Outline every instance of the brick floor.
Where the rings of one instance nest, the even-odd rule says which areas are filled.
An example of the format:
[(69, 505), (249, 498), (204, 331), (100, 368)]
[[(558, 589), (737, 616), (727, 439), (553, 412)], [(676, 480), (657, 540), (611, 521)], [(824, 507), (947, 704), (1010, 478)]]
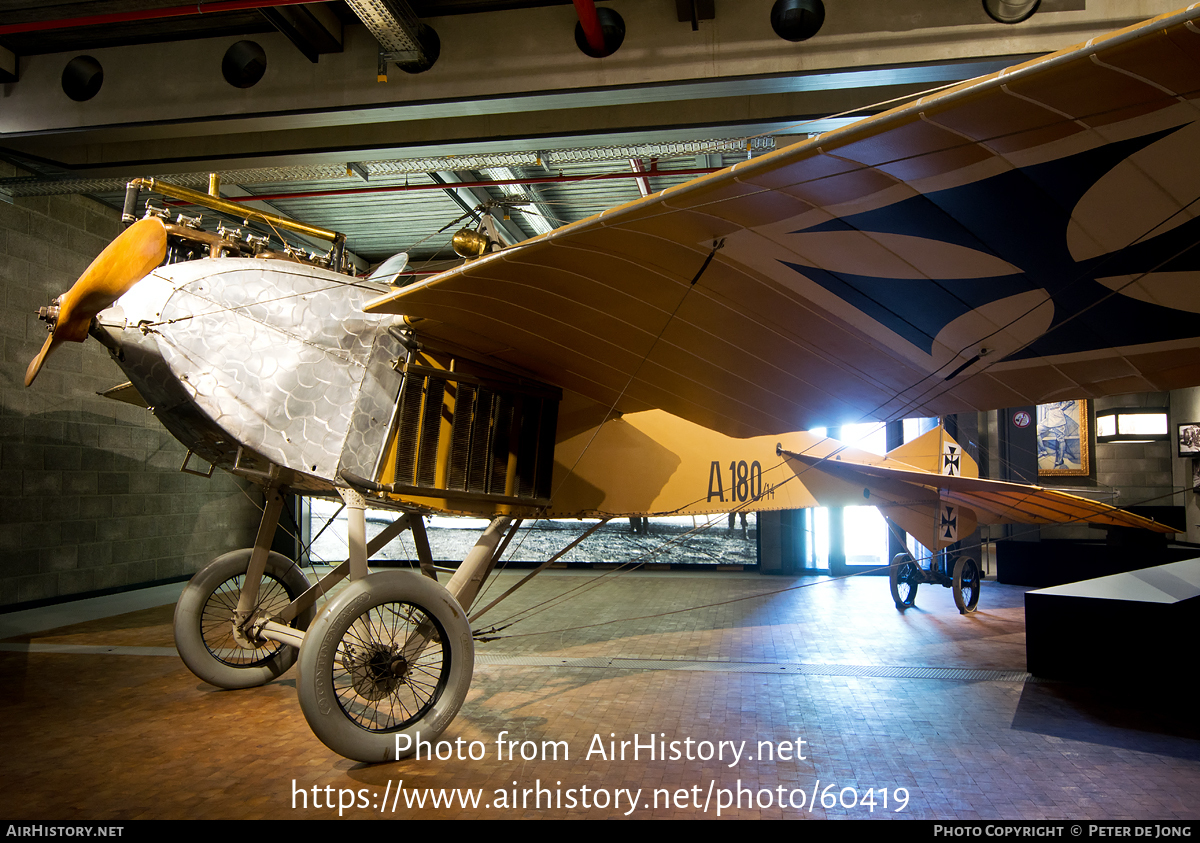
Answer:
[[(1200, 730), (1186, 707), (1191, 689), (1182, 682), (1149, 692), (1123, 681), (1118, 664), (1111, 683), (1099, 689), (1036, 681), (1024, 674), (1023, 589), (986, 583), (979, 613), (960, 617), (948, 590), (922, 586), (915, 610), (895, 612), (884, 579), (767, 578), (756, 574), (659, 572), (622, 575), (552, 571), (541, 576), (478, 627), (572, 590), (575, 595), (510, 628), (511, 637), (478, 646), (474, 681), (466, 703), (442, 740), (474, 742), (482, 760), (414, 760), (367, 766), (335, 756), (311, 734), (297, 706), (294, 671), (261, 688), (220, 692), (194, 678), (170, 651), (172, 606), (151, 608), (12, 639), (0, 654), (0, 732), (3, 736), (0, 815), (10, 819), (289, 818), (337, 816), (339, 798), (370, 804), (344, 810), (345, 817), (620, 818), (630, 809), (625, 789), (640, 790), (632, 817), (716, 816), (746, 817), (1200, 819)], [(691, 741), (692, 759), (619, 759), (620, 741)], [(570, 758), (497, 758), (497, 736), (503, 731), (529, 753), (544, 742), (565, 742)], [(479, 807), (433, 806), (429, 799), (451, 790), (479, 796)], [(722, 741), (745, 742), (741, 759), (699, 757)], [(72, 653), (13, 648), (14, 644), (116, 648)], [(872, 797), (876, 807), (823, 807), (821, 795), (851, 803)], [(764, 758), (768, 744), (792, 757)], [(610, 739), (617, 742), (618, 758), (606, 757)], [(424, 795), (425, 808), (406, 805)]]

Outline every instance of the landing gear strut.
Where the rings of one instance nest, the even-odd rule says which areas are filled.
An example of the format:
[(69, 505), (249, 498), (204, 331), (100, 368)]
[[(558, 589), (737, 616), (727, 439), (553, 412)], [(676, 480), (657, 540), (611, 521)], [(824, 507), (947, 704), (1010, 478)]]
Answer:
[[(298, 695), (302, 711), (317, 737), (332, 750), (350, 759), (371, 763), (395, 760), (416, 751), (418, 731), (423, 741), (434, 741), (457, 714), (467, 694), (473, 673), (474, 645), (466, 611), (499, 558), (511, 518), (495, 518), (445, 587), (437, 583), (422, 519), (418, 514), (403, 514), (367, 543), (364, 498), (357, 490), (341, 490), (348, 508), (349, 558), (311, 587), (303, 571), (288, 559), (269, 550), (283, 505), (282, 487), (273, 481), (266, 489), (267, 501), (254, 547), (223, 555), (195, 576), (183, 592), (175, 613), (175, 640), (185, 664), (201, 679), (224, 688), (245, 688), (265, 684), (299, 661)], [(367, 559), (407, 528), (412, 530), (422, 572), (392, 571), (369, 573)], [(316, 600), (346, 577), (351, 582), (318, 613)]]

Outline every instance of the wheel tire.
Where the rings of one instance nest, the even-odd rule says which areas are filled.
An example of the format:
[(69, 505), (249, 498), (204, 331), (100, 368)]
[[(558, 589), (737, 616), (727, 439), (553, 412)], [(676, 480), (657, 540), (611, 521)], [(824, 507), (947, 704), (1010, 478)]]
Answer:
[(953, 593), (955, 602), (961, 614), (969, 614), (976, 611), (981, 591), (982, 578), (979, 564), (972, 558), (966, 555), (958, 557), (955, 564), (953, 578)]
[[(418, 740), (432, 743), (455, 717), (465, 698), (472, 678), (474, 650), (470, 628), (464, 611), (444, 587), (427, 578), (403, 570), (374, 573), (351, 584), (333, 599), (311, 628), (300, 651), (298, 693), (302, 711), (316, 736), (331, 750), (350, 759), (370, 763), (398, 760), (415, 752)], [(432, 636), (416, 655), (405, 658), (402, 646), (420, 631), (429, 630)], [(414, 672), (421, 674), (422, 682), (413, 682)]]
[[(259, 686), (281, 675), (289, 669), (296, 659), (296, 650), (292, 647), (268, 640), (255, 650), (245, 649), (234, 639), (231, 622), (252, 553), (252, 549), (241, 549), (220, 556), (195, 575), (185, 588), (177, 604), (174, 616), (174, 635), (176, 647), (186, 666), (199, 678), (220, 688), (239, 689)], [(309, 587), (308, 580), (298, 566), (280, 554), (270, 551), (260, 583), (256, 611), (261, 615), (274, 616)], [(296, 618), (292, 625), (303, 631), (312, 620), (316, 608), (311, 607)]]
[(889, 573), (891, 595), (893, 599), (897, 609), (903, 610), (914, 605), (919, 583), (916, 564), (908, 553), (903, 552), (898, 554), (893, 558)]

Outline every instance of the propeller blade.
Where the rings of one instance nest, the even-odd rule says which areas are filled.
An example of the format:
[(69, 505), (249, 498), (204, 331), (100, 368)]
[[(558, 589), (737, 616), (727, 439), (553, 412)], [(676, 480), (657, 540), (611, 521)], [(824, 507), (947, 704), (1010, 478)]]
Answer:
[(25, 386), (31, 385), (49, 354), (64, 341), (82, 342), (86, 338), (91, 321), (97, 314), (112, 304), (162, 262), (165, 257), (167, 244), (166, 230), (161, 221), (154, 217), (135, 222), (103, 250), (68, 291), (59, 298), (59, 312), (51, 334), (29, 366), (25, 378)]
[(40, 351), (31, 362), (27, 370), (24, 382), (26, 387), (30, 386), (38, 373), (43, 363), (51, 351), (61, 343), (62, 339), (56, 340), (54, 333), (51, 333), (46, 339)]

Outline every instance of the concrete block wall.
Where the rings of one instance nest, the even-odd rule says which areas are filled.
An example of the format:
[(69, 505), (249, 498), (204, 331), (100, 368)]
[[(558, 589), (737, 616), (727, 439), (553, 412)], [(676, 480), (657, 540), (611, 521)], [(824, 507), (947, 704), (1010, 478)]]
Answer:
[[(67, 288), (121, 229), (118, 212), (81, 196), (55, 196), (0, 201), (0, 340), (3, 344), (0, 365), (0, 607), (52, 599), (190, 575), (221, 552), (252, 544), (258, 512), (233, 477), (218, 472), (209, 480), (177, 472), (186, 452), (148, 412), (95, 394), (127, 380), (97, 341), (64, 344), (46, 363), (32, 388), (23, 387), (24, 371), (46, 337), (46, 328), (34, 313)], [(19, 175), (1, 163), (0, 176)], [(260, 503), (262, 496), (252, 489), (249, 496)]]
[[(1144, 443), (1118, 443), (1098, 444), (1096, 448), (1096, 483), (1102, 487), (1113, 487), (1120, 491), (1115, 503), (1119, 506), (1169, 506), (1174, 504), (1173, 461), (1173, 445), (1170, 440)], [(1095, 411), (1127, 407), (1168, 408), (1168, 421), (1174, 415), (1170, 412), (1171, 398), (1168, 392), (1106, 397), (1095, 400)]]
[(1181, 423), (1192, 423), (1200, 421), (1200, 389), (1196, 387), (1171, 391), (1170, 439), (1171, 459), (1173, 470), (1173, 484), (1176, 491), (1173, 505), (1185, 507), (1185, 523), (1187, 531), (1187, 541), (1200, 543), (1200, 493), (1193, 490), (1194, 469), (1192, 457), (1178, 457), (1177, 425)]

